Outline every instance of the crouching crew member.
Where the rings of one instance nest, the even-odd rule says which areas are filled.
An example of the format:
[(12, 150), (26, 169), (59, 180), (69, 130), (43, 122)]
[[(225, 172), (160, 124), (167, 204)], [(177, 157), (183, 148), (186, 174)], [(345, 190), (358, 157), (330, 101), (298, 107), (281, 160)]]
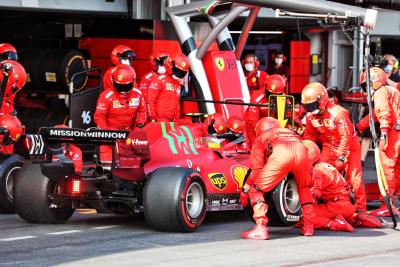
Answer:
[(262, 119), (257, 123), (256, 130), (257, 137), (252, 147), (251, 154), (251, 166), (252, 172), (243, 188), (244, 193), (241, 197), (242, 205), (246, 206), (249, 197), (254, 213), (253, 217), (256, 222), (256, 226), (251, 230), (241, 234), (242, 238), (255, 239), (268, 239), (269, 235), (267, 227), (268, 219), (266, 215), (269, 206), (265, 203), (264, 193), (271, 191), (287, 176), (289, 172), (293, 173), (297, 186), (304, 219), (304, 224), (301, 230), (305, 236), (312, 236), (314, 231), (314, 223), (313, 200), (311, 189), (312, 185), (311, 172), (312, 167), (307, 154), (307, 149), (303, 144), (299, 136), (289, 129), (281, 128), (279, 122), (273, 118), (267, 117)]

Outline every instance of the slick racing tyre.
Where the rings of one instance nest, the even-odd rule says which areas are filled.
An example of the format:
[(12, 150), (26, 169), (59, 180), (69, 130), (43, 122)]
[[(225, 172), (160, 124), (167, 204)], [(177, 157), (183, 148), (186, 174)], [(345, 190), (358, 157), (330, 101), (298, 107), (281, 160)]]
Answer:
[(71, 217), (74, 211), (71, 201), (58, 201), (56, 202), (50, 198), (50, 195), (56, 193), (59, 185), (42, 174), (40, 164), (34, 164), (28, 161), (19, 172), (14, 185), (14, 199), (16, 210), (19, 216), (25, 220), (32, 223), (58, 224), (63, 223)]
[[(297, 186), (293, 177), (290, 175), (282, 181), (273, 191), (265, 194), (264, 196), (266, 201), (268, 205), (268, 210), (267, 215), (269, 220), (268, 225), (273, 226), (289, 226), (293, 225), (300, 219), (301, 213), (301, 208), (299, 198), (297, 191)], [(246, 217), (254, 222), (253, 215), (253, 211), (250, 202), (244, 210)]]
[(144, 211), (145, 217), (149, 225), (154, 228), (161, 231), (178, 232), (193, 232), (202, 222), (206, 212), (206, 190), (201, 175), (197, 172), (187, 168), (170, 167), (157, 169), (147, 180), (144, 190)]
[(24, 163), (24, 159), (20, 156), (15, 153), (0, 163), (0, 213), (14, 213), (15, 209), (13, 197), (13, 193), (14, 181), (17, 174), (20, 170)]

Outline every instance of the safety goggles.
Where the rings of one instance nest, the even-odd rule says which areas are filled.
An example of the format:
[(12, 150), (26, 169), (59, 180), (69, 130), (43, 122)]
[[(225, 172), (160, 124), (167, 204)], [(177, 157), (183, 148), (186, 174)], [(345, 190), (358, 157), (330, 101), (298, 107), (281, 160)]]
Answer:
[(168, 58), (168, 56), (161, 56), (163, 57), (155, 58), (154, 59), (155, 63), (159, 65), (164, 65), (166, 62)]
[(128, 92), (132, 89), (133, 85), (133, 81), (132, 83), (124, 84), (120, 84), (114, 81), (113, 83), (114, 87), (115, 88), (117, 92), (124, 93)]
[(180, 79), (184, 78), (187, 73), (187, 71), (184, 71), (174, 66), (172, 69), (173, 74), (178, 78), (182, 78)]
[(312, 112), (319, 108), (319, 101), (316, 101), (311, 103), (305, 104), (303, 104), (303, 106), (307, 112)]
[(135, 52), (131, 50), (126, 50), (128, 51), (124, 51), (124, 52), (119, 54), (119, 57), (123, 59), (128, 59), (132, 60), (136, 58), (136, 56)]
[(10, 51), (6, 51), (8, 52), (1, 53), (0, 56), (0, 61), (7, 60), (12, 60), (16, 61), (18, 60), (18, 56), (16, 52)]

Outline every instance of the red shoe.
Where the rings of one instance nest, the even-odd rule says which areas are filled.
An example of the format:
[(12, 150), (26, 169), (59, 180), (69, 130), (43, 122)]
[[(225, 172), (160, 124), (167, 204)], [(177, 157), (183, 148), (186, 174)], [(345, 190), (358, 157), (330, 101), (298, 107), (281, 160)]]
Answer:
[(243, 238), (250, 239), (261, 240), (265, 240), (269, 238), (269, 234), (268, 229), (265, 225), (259, 224), (260, 225), (256, 225), (252, 230), (241, 233), (241, 235)]
[(381, 204), (383, 205), (379, 208), (375, 210), (368, 212), (370, 215), (378, 217), (390, 217), (390, 214), (385, 204)]
[(358, 212), (356, 216), (354, 222), (354, 226), (359, 227), (378, 228), (382, 228), (383, 226), (382, 222), (376, 217), (371, 215), (364, 212)]
[(342, 231), (351, 232), (355, 232), (354, 228), (348, 223), (342, 215), (338, 215), (334, 220), (330, 222), (329, 229), (332, 231)]
[(314, 225), (310, 224), (304, 224), (301, 229), (302, 232), (304, 236), (313, 236), (314, 234)]

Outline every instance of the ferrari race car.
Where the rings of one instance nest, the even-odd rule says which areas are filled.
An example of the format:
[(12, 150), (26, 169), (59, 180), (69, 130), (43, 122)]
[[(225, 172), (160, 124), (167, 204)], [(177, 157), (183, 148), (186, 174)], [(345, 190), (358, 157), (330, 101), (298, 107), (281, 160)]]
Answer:
[[(15, 181), (14, 197), (17, 213), (28, 222), (37, 223), (65, 223), (77, 208), (91, 208), (100, 213), (131, 214), (143, 212), (148, 223), (157, 230), (168, 231), (193, 231), (202, 223), (207, 211), (242, 210), (239, 198), (240, 191), (249, 167), (249, 149), (243, 145), (245, 140), (241, 134), (208, 135), (207, 124), (186, 122), (162, 123), (150, 123), (143, 128), (130, 132), (122, 131), (90, 130), (50, 128), (42, 128), (38, 135), (27, 135), (26, 140), (32, 160), (26, 162)], [(290, 225), (300, 220), (300, 208), (294, 179), (285, 179), (269, 196), (271, 224)], [(107, 171), (99, 162), (85, 164), (83, 174), (75, 176), (73, 162), (63, 155), (62, 143), (80, 143), (113, 146), (113, 160)]]

